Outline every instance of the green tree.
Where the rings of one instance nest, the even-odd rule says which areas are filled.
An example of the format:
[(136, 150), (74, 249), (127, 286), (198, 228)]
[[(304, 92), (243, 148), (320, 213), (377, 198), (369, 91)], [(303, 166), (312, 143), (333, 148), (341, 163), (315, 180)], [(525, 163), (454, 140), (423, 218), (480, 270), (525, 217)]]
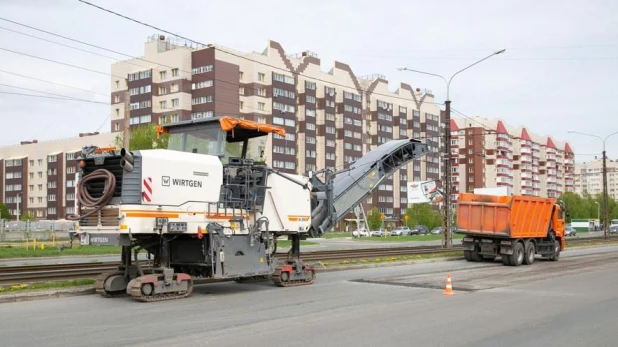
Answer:
[(11, 217), (8, 209), (6, 205), (2, 203), (0, 203), (0, 219), (9, 220), (10, 220)]
[(20, 216), (20, 220), (23, 221), (33, 221), (36, 219), (35, 214), (31, 211), (24, 211), (24, 213)]
[(380, 217), (380, 213), (378, 209), (374, 207), (370, 211), (367, 215), (367, 220), (368, 226), (370, 230), (375, 230), (379, 229), (382, 225), (382, 221)]
[[(131, 130), (130, 134), (129, 147), (131, 151), (150, 149), (163, 149), (167, 148), (169, 138), (169, 134), (162, 134), (157, 138), (157, 125), (153, 123), (140, 125)], [(123, 133), (119, 133), (116, 138), (115, 141), (116, 146), (121, 148), (124, 146), (123, 141)]]
[(417, 225), (426, 225), (430, 230), (436, 227), (442, 225), (442, 218), (440, 213), (436, 211), (432, 208), (431, 204), (427, 203), (421, 204), (413, 204), (412, 207), (407, 209), (406, 214), (409, 218), (408, 223), (410, 226)]

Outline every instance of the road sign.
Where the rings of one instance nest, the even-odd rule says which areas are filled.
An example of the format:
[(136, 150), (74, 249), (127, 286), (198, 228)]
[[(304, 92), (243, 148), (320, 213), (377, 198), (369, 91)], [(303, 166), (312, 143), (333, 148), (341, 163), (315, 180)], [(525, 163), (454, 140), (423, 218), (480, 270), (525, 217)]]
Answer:
[(384, 220), (385, 219), (385, 215), (383, 214), (381, 214), (380, 217), (381, 220)]
[(404, 218), (404, 220), (408, 221), (407, 220), (409, 219), (408, 215), (405, 215)]

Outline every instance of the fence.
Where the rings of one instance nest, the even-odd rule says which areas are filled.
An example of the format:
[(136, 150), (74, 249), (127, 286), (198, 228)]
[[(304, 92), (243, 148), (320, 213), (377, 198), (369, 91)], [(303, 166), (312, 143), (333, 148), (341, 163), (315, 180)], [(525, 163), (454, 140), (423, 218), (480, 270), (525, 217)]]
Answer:
[(68, 221), (48, 220), (26, 221), (12, 221), (0, 220), (0, 232), (43, 232), (47, 231), (52, 232), (64, 232), (75, 231), (78, 222)]

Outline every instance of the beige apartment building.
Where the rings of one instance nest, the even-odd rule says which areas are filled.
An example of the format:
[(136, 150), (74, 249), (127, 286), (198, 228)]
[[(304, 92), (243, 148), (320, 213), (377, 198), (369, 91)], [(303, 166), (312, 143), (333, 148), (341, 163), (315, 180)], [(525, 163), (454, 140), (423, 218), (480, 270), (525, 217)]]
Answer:
[(85, 133), (73, 138), (62, 139), (40, 142), (36, 140), (24, 141), (17, 145), (0, 147), (0, 202), (6, 203), (13, 220), (27, 211), (32, 213), (38, 219), (46, 219), (51, 220), (64, 219), (67, 214), (75, 213), (75, 181), (78, 164), (76, 160), (85, 146), (93, 146), (106, 147), (114, 144), (116, 134)]
[[(592, 195), (602, 194), (603, 190), (602, 168), (603, 164), (602, 158), (596, 158), (587, 162), (576, 163), (575, 168), (575, 192), (582, 196), (586, 193)], [(608, 159), (606, 160), (607, 174), (607, 179), (608, 195), (617, 202), (618, 200), (618, 162)]]
[(561, 142), (549, 136), (535, 133), (525, 127), (513, 127), (498, 119), (477, 117), (469, 119), (454, 119), (451, 123), (453, 153), (452, 182), (458, 192), (472, 192), (474, 188), (489, 187), (506, 187), (514, 194), (548, 197), (559, 197), (562, 192), (575, 192), (575, 167), (573, 150), (567, 142)]
[[(383, 75), (357, 76), (347, 64), (336, 61), (325, 71), (317, 54), (309, 51), (289, 55), (278, 42), (270, 41), (262, 52), (242, 52), (216, 45), (197, 48), (158, 34), (147, 38), (143, 57), (112, 64), (112, 112), (111, 131), (123, 131), (126, 110), (131, 127), (146, 123), (162, 123), (226, 115), (283, 126), (287, 134), (284, 139), (276, 135), (266, 144), (265, 153), (268, 164), (284, 172), (305, 174), (309, 171), (324, 168), (341, 169), (353, 162), (378, 145), (392, 139), (413, 137), (433, 145), (435, 152), (440, 151), (438, 138), (444, 126), (439, 109), (431, 92), (402, 83), (392, 87)], [(441, 179), (439, 153), (431, 153), (400, 171), (380, 186), (366, 203), (393, 217), (401, 216), (407, 206), (407, 182), (412, 180)]]

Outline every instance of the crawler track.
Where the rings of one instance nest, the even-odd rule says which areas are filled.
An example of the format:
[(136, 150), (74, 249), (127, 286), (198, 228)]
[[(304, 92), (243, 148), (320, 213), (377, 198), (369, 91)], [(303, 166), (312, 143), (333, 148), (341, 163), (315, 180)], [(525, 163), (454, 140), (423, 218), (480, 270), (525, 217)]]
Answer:
[[(34, 282), (40, 282), (56, 280), (66, 280), (88, 278), (100, 278), (101, 274), (117, 271), (120, 262), (93, 262), (91, 263), (59, 264), (30, 266), (0, 267), (0, 285), (5, 285)], [(458, 252), (462, 250), (461, 245), (455, 245), (450, 249), (445, 249), (440, 246), (422, 247), (401, 247), (379, 248), (356, 249), (329, 251), (302, 252), (301, 257), (305, 263), (312, 263), (342, 260), (381, 258), (389, 257)], [(604, 242), (604, 238), (593, 237), (591, 238), (567, 239), (567, 245), (591, 242)], [(281, 260), (286, 259), (286, 253), (277, 253), (277, 257)], [(608, 242), (612, 243), (618, 241), (618, 237), (611, 237)], [(256, 278), (248, 280), (261, 281), (265, 278)], [(277, 277), (277, 271), (272, 275)], [(148, 266), (144, 261), (143, 266)]]

